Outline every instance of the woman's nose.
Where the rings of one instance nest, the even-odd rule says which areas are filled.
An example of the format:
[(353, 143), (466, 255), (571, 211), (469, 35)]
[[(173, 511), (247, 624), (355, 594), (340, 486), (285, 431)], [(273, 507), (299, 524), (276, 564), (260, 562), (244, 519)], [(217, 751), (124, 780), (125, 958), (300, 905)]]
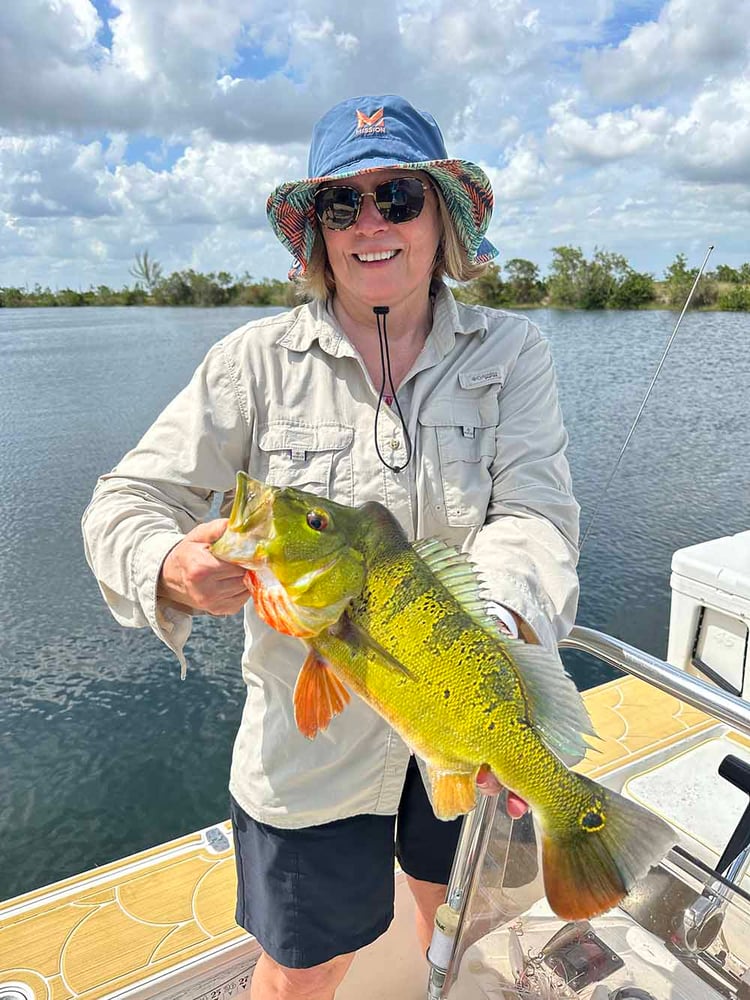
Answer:
[(382, 231), (387, 225), (385, 220), (375, 204), (375, 199), (373, 193), (365, 193), (362, 197), (362, 202), (358, 219), (357, 220), (357, 228), (363, 232), (369, 233)]

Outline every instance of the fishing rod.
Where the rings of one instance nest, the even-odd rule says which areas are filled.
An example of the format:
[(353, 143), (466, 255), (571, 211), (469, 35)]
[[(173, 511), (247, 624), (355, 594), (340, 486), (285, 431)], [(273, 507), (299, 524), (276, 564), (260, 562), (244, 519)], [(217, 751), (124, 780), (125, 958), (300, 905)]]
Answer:
[(608, 479), (600, 494), (579, 546), (581, 552), (601, 506), (613, 481), (626, 450), (637, 426), (669, 352), (683, 318), (688, 308), (710, 255), (715, 248), (712, 243), (708, 248), (671, 335), (662, 354), (661, 358), (617, 459)]

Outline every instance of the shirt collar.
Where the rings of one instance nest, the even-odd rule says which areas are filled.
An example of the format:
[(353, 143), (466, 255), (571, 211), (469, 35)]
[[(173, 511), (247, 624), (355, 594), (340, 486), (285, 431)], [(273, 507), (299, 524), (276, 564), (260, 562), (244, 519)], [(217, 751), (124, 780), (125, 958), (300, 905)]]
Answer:
[(459, 305), (448, 287), (443, 285), (436, 296), (433, 313), (433, 325), (427, 343), (432, 345), (441, 360), (454, 348), (456, 335), (470, 335), (478, 332), (482, 340), (486, 336), (488, 327), (486, 315), (478, 309)]
[[(278, 340), (278, 344), (293, 351), (303, 352), (308, 350), (317, 339), (321, 348), (334, 357), (353, 355), (354, 350), (333, 316), (325, 301), (314, 300), (299, 309), (293, 322)], [(487, 317), (482, 311), (474, 308), (459, 307), (450, 290), (444, 285), (434, 298), (433, 323), (425, 348), (433, 355), (435, 361), (441, 360), (452, 350), (457, 335), (468, 335), (478, 333), (483, 340), (487, 333)]]
[(354, 353), (352, 347), (327, 306), (327, 301), (313, 300), (300, 308), (292, 324), (280, 337), (276, 343), (293, 351), (306, 352), (315, 341), (319, 342), (322, 349), (336, 357)]

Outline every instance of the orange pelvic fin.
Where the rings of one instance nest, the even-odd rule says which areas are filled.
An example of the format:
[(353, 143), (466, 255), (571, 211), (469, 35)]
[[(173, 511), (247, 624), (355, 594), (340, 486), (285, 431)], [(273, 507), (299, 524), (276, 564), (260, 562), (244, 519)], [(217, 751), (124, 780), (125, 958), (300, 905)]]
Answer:
[(300, 732), (311, 740), (320, 731), (326, 729), (333, 717), (341, 713), (350, 700), (349, 692), (324, 660), (315, 651), (310, 650), (298, 676), (294, 692), (294, 703), (295, 721)]
[(440, 819), (449, 820), (472, 810), (476, 803), (477, 792), (476, 785), (476, 769), (469, 771), (451, 771), (427, 765), (427, 771), (431, 789), (431, 799), (435, 815)]

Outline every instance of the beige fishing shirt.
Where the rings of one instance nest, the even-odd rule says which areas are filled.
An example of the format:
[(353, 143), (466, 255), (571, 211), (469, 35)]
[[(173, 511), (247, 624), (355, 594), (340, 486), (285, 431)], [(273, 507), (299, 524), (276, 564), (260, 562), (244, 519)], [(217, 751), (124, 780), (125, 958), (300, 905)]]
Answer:
[[(246, 324), (214, 345), (186, 387), (113, 471), (101, 478), (83, 520), (86, 555), (114, 617), (125, 627), (149, 626), (183, 661), (192, 619), (157, 599), (157, 584), (163, 559), (184, 534), (208, 516), (216, 493), (230, 503), (238, 468), (263, 481), (300, 488), (355, 506), (376, 499), (391, 509), (410, 538), (438, 535), (471, 553), (494, 600), (517, 612), (549, 647), (569, 631), (575, 616), (578, 507), (572, 495), (563, 428), (548, 345), (530, 320), (501, 311), (458, 304), (446, 288), (436, 296), (432, 333), (398, 393), (415, 452), (408, 469), (395, 474), (380, 462), (373, 444), (378, 393), (360, 359), (324, 303), (315, 303)], [(249, 600), (244, 612), (246, 638), (242, 664), (247, 696), (233, 755), (229, 790), (254, 819), (280, 827), (305, 827), (361, 813), (394, 814), (397, 809), (410, 750), (388, 725), (357, 697), (311, 742), (294, 728), (292, 693), (306, 650), (301, 641), (279, 634), (259, 620)], [(382, 407), (377, 429), (380, 451), (394, 467), (405, 461), (405, 440), (395, 407)]]

